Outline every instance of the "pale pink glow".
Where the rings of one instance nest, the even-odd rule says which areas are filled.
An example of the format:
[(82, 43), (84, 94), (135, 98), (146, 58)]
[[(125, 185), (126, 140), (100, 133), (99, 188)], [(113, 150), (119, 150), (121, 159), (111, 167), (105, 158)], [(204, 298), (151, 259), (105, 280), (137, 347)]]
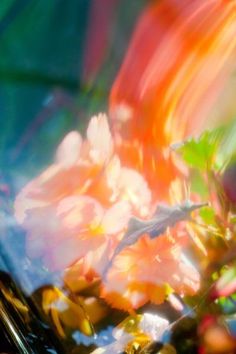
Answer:
[[(114, 143), (105, 114), (99, 114), (90, 120), (87, 131), (87, 139), (83, 140), (79, 134), (75, 131), (68, 133), (59, 146), (57, 150), (55, 163), (50, 166), (39, 176), (25, 186), (16, 198), (15, 205), (15, 214), (18, 221), (27, 231), (26, 247), (29, 256), (43, 259), (45, 265), (53, 270), (63, 269), (79, 261), (83, 258), (84, 268), (88, 270), (88, 264), (95, 274), (104, 267), (112, 253), (110, 246), (114, 248), (125, 230), (129, 219), (132, 214), (140, 216), (151, 206), (151, 193), (143, 177), (135, 170), (126, 168), (121, 165), (119, 156), (114, 153)], [(105, 255), (103, 249), (111, 250)], [(96, 253), (103, 257), (102, 263)], [(110, 245), (107, 249), (106, 243)]]
[[(183, 250), (181, 243), (166, 235), (162, 235), (156, 239), (152, 240), (147, 236), (143, 236), (135, 245), (129, 247), (123, 251), (116, 257), (113, 268), (108, 273), (107, 280), (104, 285), (103, 292), (104, 298), (113, 305), (118, 307), (127, 309), (131, 307), (138, 308), (149, 300), (160, 304), (166, 296), (166, 285), (170, 286), (176, 293), (184, 295), (193, 295), (199, 289), (200, 283), (199, 273), (192, 265), (181, 258)], [(121, 296), (125, 301), (117, 301), (117, 296)]]
[(69, 195), (73, 195), (84, 194), (92, 182), (93, 179), (97, 177), (104, 167), (104, 165), (111, 156), (113, 147), (112, 139), (105, 114), (100, 115), (91, 119), (87, 132), (87, 140), (81, 141), (80, 135), (75, 132), (70, 132), (62, 141), (58, 148), (56, 156), (56, 162), (50, 166), (38, 177), (26, 185), (16, 199), (15, 204), (16, 217), (19, 222), (23, 222), (25, 213), (28, 209), (32, 209), (33, 205), (37, 207), (43, 206), (60, 200)]
[(103, 219), (102, 223), (104, 228), (108, 234), (118, 233), (125, 229), (131, 216), (131, 207), (129, 203), (124, 201), (120, 201), (115, 204), (109, 209), (106, 212)]
[[(34, 209), (29, 213), (24, 223), (24, 227), (30, 231), (27, 240), (27, 248), (28, 252), (31, 257), (44, 257), (45, 264), (51, 269), (63, 269), (73, 263), (84, 257), (93, 249), (93, 254), (91, 265), (89, 266), (97, 271), (96, 259), (93, 255), (97, 253), (98, 248), (108, 242), (109, 237), (118, 235), (126, 228), (130, 215), (131, 208), (128, 203), (122, 201), (115, 204), (106, 210), (94, 199), (86, 196), (74, 196), (65, 198), (59, 203), (49, 207)], [(108, 262), (108, 253), (103, 259), (104, 262)]]
[(44, 265), (52, 271), (78, 270), (78, 278), (83, 277), (87, 281), (100, 277), (104, 282), (100, 293), (112, 306), (128, 310), (139, 307), (149, 301), (159, 304), (167, 298), (169, 287), (179, 294), (193, 294), (199, 289), (199, 275), (195, 268), (186, 262), (182, 256), (186, 242), (186, 233), (181, 223), (178, 229), (177, 236), (162, 235), (155, 239), (151, 239), (146, 235), (141, 235), (139, 240), (133, 245), (123, 250), (115, 259), (104, 280), (104, 275), (117, 246), (124, 236), (131, 216), (147, 219), (152, 217), (156, 204), (148, 183), (136, 168), (127, 167), (118, 154), (109, 127), (105, 113), (91, 118), (87, 131), (87, 138), (83, 140), (77, 132), (70, 132), (59, 145), (56, 156), (56, 162), (47, 168), (42, 174), (26, 185), (16, 198), (15, 205), (16, 218), (26, 231), (26, 248), (29, 258), (41, 258)]
[(56, 160), (59, 165), (61, 164), (63, 167), (68, 168), (76, 164), (78, 160), (80, 155), (80, 151), (82, 144), (82, 138), (78, 132), (75, 131), (71, 131), (73, 132), (68, 133), (59, 146), (57, 150), (56, 156)]
[(139, 173), (132, 169), (127, 168), (123, 168), (120, 174), (118, 183), (118, 187), (120, 198), (124, 200), (128, 200), (132, 205), (136, 212), (142, 216), (146, 216), (150, 206), (152, 197), (150, 190), (147, 183), (143, 177)]
[(56, 214), (59, 219), (63, 220), (65, 225), (68, 230), (72, 230), (78, 232), (82, 230), (86, 230), (90, 224), (93, 225), (94, 229), (100, 224), (104, 213), (102, 206), (98, 202), (92, 198), (87, 196), (72, 196), (63, 199), (58, 205)]
[(99, 115), (91, 118), (87, 131), (87, 138), (90, 145), (89, 155), (92, 161), (96, 164), (101, 164), (108, 161), (112, 154), (113, 150), (113, 142), (112, 138), (108, 124), (107, 118), (105, 114), (99, 114)]

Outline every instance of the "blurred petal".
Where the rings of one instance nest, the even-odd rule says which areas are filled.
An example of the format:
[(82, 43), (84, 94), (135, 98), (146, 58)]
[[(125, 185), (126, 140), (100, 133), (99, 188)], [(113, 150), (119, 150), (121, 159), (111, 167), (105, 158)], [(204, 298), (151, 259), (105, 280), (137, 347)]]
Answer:
[[(45, 181), (45, 184), (48, 180), (53, 179), (58, 175), (59, 169), (56, 165), (52, 165), (37, 178), (28, 183), (20, 192), (17, 196), (14, 203), (15, 215), (16, 218), (19, 223), (23, 223), (25, 219), (27, 210), (34, 208), (41, 207), (48, 205), (48, 201), (47, 201), (46, 194), (41, 186)], [(48, 199), (51, 195), (47, 195)], [(55, 190), (53, 189), (53, 195)], [(37, 196), (35, 199), (35, 195)], [(56, 190), (56, 185), (55, 188)]]
[(58, 164), (65, 168), (68, 168), (74, 165), (78, 161), (80, 153), (80, 151), (82, 143), (82, 139), (79, 133), (75, 131), (71, 131), (73, 132), (68, 133), (61, 143), (60, 144), (57, 150), (56, 156), (56, 160)]
[(72, 237), (68, 237), (61, 240), (58, 240), (50, 250), (49, 248), (44, 256), (44, 262), (47, 267), (51, 270), (63, 270), (67, 267), (71, 266), (72, 264), (76, 262), (88, 253), (91, 248), (96, 248), (104, 241), (100, 238), (92, 238), (94, 239), (88, 238)]
[(114, 155), (103, 170), (103, 174), (102, 174), (97, 178), (95, 180), (91, 185), (88, 190), (88, 194), (99, 200), (102, 204), (108, 207), (117, 200), (118, 196), (118, 185), (120, 174), (121, 169), (121, 165), (120, 160), (117, 155)]
[(63, 225), (69, 230), (73, 230), (73, 232), (77, 231), (77, 232), (88, 229), (90, 225), (94, 229), (100, 224), (104, 213), (102, 206), (94, 199), (90, 197), (86, 196), (72, 196), (63, 199), (58, 205), (57, 210), (57, 216), (63, 221)]
[(142, 216), (147, 216), (148, 214), (151, 201), (151, 192), (145, 180), (142, 175), (137, 172), (133, 169), (126, 168), (122, 168), (118, 184), (120, 198), (121, 198), (130, 202), (136, 212), (137, 213)]
[(120, 201), (112, 206), (110, 209), (108, 209), (104, 216), (102, 223), (106, 233), (109, 234), (113, 234), (118, 233), (125, 229), (127, 227), (131, 214), (131, 208), (129, 203), (124, 201)]
[(168, 294), (168, 287), (173, 289), (177, 293), (181, 295), (193, 295), (199, 288), (199, 275), (196, 269), (189, 263), (181, 258), (182, 254), (182, 246), (177, 243), (177, 241), (171, 238), (166, 235), (162, 235), (157, 238), (152, 240), (148, 236), (144, 236), (134, 245), (125, 249), (115, 259), (111, 269), (108, 272), (107, 279), (104, 285), (103, 292), (105, 299), (115, 307), (122, 308), (128, 308), (132, 305), (136, 308), (149, 301), (159, 304), (163, 302)]
[(43, 207), (59, 201), (63, 198), (73, 194), (77, 194), (84, 193), (96, 177), (100, 170), (100, 167), (94, 166), (73, 166), (70, 168), (64, 169), (59, 165), (54, 164), (50, 166), (40, 175), (27, 184), (20, 192), (17, 196), (14, 205), (16, 218), (21, 224), (24, 220), (26, 213), (32, 209), (38, 207)]
[(115, 148), (121, 162), (124, 166), (135, 170), (141, 174), (148, 184), (149, 188), (151, 189), (154, 200), (167, 200), (169, 195), (170, 184), (180, 173), (177, 168), (175, 161), (177, 157), (172, 155), (170, 149), (159, 149), (154, 147), (143, 145), (136, 140), (122, 140), (120, 137), (115, 140)]
[(87, 131), (87, 138), (91, 146), (90, 155), (91, 160), (95, 163), (100, 164), (106, 162), (110, 158), (113, 151), (113, 143), (106, 115), (104, 114), (100, 114), (91, 118)]

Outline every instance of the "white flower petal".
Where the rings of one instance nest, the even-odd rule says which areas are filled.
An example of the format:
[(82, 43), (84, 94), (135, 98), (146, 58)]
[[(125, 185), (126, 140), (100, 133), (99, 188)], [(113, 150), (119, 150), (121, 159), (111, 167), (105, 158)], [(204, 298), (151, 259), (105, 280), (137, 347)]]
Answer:
[(91, 118), (87, 131), (87, 138), (91, 146), (90, 157), (94, 163), (102, 164), (107, 161), (110, 157), (113, 151), (113, 142), (108, 123), (107, 116), (104, 114), (100, 114)]
[(72, 132), (68, 133), (60, 144), (57, 150), (56, 155), (56, 162), (60, 165), (65, 168), (68, 168), (72, 166), (78, 161), (80, 153), (82, 143), (82, 139), (79, 133), (75, 131), (70, 131)]
[(106, 233), (109, 234), (115, 234), (123, 230), (128, 224), (131, 214), (131, 208), (129, 203), (125, 201), (120, 201), (122, 202), (118, 202), (111, 207), (111, 208), (107, 210), (105, 214), (102, 222), (102, 226), (104, 227)]

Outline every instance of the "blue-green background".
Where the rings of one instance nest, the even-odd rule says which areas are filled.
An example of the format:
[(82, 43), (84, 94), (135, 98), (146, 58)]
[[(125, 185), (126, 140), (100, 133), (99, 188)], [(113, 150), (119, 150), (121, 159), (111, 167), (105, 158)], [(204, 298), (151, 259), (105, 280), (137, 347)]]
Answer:
[[(75, 129), (85, 130), (86, 122), (91, 114), (107, 110), (107, 101), (110, 88), (124, 56), (135, 22), (146, 0), (119, 0), (109, 29), (108, 41), (101, 69), (92, 82), (87, 83), (80, 81), (83, 73), (82, 61), (85, 45), (85, 41), (91, 4), (91, 0), (0, 0), (0, 178), (9, 183), (17, 181), (23, 181), (16, 184), (16, 190), (26, 180), (31, 178), (51, 162), (57, 145), (68, 130)], [(62, 105), (51, 103), (59, 93), (62, 98)]]

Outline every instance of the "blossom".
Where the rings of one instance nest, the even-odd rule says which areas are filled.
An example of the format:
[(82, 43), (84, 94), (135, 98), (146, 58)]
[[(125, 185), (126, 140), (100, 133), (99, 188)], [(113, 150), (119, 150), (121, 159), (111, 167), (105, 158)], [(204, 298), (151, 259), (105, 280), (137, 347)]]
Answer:
[[(107, 210), (104, 210), (100, 204), (93, 199), (87, 196), (72, 196), (65, 198), (57, 204), (42, 208), (32, 210), (25, 221), (24, 226), (28, 231), (27, 244), (27, 251), (30, 256), (34, 258), (43, 257), (45, 265), (52, 269), (63, 269), (72, 264), (85, 255), (92, 249), (96, 249), (100, 246), (111, 236), (115, 236), (121, 232), (126, 226), (130, 211), (129, 204), (122, 202), (115, 204)], [(117, 208), (120, 212), (120, 216), (117, 215)]]
[[(58, 201), (67, 196), (75, 194), (85, 194), (99, 176), (112, 155), (113, 149), (113, 142), (108, 125), (106, 116), (101, 114), (97, 117), (92, 118), (87, 130), (87, 139), (84, 141), (78, 132), (74, 131), (67, 134), (58, 148), (56, 154), (55, 162), (35, 179), (27, 184), (16, 199), (15, 204), (16, 217), (20, 222), (24, 221), (26, 211), (35, 207), (42, 207)], [(100, 139), (102, 133), (104, 139)]]
[(211, 111), (219, 96), (223, 92), (234, 67), (236, 44), (236, 5), (234, 1), (222, 0), (203, 1), (196, 0), (190, 1), (162, 0), (153, 2), (142, 14), (137, 24), (123, 63), (111, 90), (110, 101), (110, 110), (113, 121), (114, 131), (128, 141), (138, 140), (145, 146), (161, 148), (190, 135), (197, 134), (205, 125)]
[(101, 114), (92, 118), (87, 128), (87, 139), (83, 139), (77, 132), (70, 132), (63, 140), (57, 149), (55, 162), (40, 175), (24, 187), (17, 197), (15, 203), (15, 210), (16, 218), (26, 231), (26, 247), (27, 255), (32, 259), (42, 259), (44, 265), (53, 271), (61, 271), (65, 274), (66, 284), (71, 288), (76, 287), (71, 283), (76, 275), (79, 288), (87, 282), (99, 277), (104, 283), (101, 290), (101, 294), (112, 306), (128, 310), (132, 308), (137, 308), (149, 301), (157, 303), (161, 303), (165, 300), (171, 289), (179, 294), (193, 294), (198, 290), (199, 282), (197, 271), (183, 260), (183, 242), (186, 238), (171, 238), (167, 234), (153, 240), (146, 235), (141, 235), (137, 243), (123, 250), (115, 259), (114, 263), (108, 271), (106, 279), (104, 275), (117, 246), (125, 235), (131, 215), (144, 219), (150, 218), (154, 211), (155, 204), (152, 193), (144, 177), (134, 168), (124, 166), (117, 152), (105, 115)]
[[(112, 205), (115, 201), (123, 199), (129, 200), (132, 194), (138, 193), (137, 201), (141, 199), (141, 204), (137, 208), (142, 210), (142, 206), (149, 205), (151, 200), (151, 193), (144, 178), (137, 173), (133, 169), (123, 168), (119, 158), (114, 152), (114, 145), (108, 124), (106, 115), (102, 114), (92, 117), (87, 130), (87, 139), (83, 140), (77, 131), (71, 132), (64, 138), (57, 151), (55, 163), (50, 166), (38, 177), (26, 185), (17, 197), (15, 203), (15, 213), (17, 218), (21, 223), (24, 222), (27, 210), (38, 207), (43, 207), (59, 201), (66, 196), (86, 194), (97, 199), (101, 200), (103, 204)], [(136, 177), (135, 188), (129, 183), (131, 177)]]
[(145, 179), (135, 170), (122, 166), (119, 157), (115, 154), (113, 139), (108, 125), (107, 118), (103, 113), (92, 118), (87, 128), (87, 139), (83, 139), (78, 132), (74, 131), (67, 134), (57, 149), (55, 162), (37, 177), (26, 185), (18, 195), (15, 202), (15, 214), (18, 221), (27, 232), (26, 248), (28, 255), (32, 258), (42, 258), (46, 266), (53, 270), (62, 270), (86, 256), (88, 265), (89, 251), (94, 250), (105, 249), (107, 253), (101, 264), (99, 257), (92, 257), (93, 261), (90, 266), (96, 269), (95, 259), (99, 268), (109, 255), (109, 249), (118, 242), (119, 238), (126, 227), (131, 214), (142, 216), (148, 214), (151, 201), (151, 193)]
[(174, 291), (181, 295), (193, 295), (199, 288), (200, 283), (199, 274), (192, 264), (191, 265), (183, 255), (183, 246), (184, 240), (164, 234), (155, 239), (151, 239), (147, 235), (139, 239), (137, 243), (125, 249), (115, 258), (113, 266), (108, 273), (107, 277), (102, 290), (102, 295), (112, 306), (127, 310), (134, 308), (138, 308), (149, 301), (158, 304), (162, 303), (166, 298), (170, 291)]

